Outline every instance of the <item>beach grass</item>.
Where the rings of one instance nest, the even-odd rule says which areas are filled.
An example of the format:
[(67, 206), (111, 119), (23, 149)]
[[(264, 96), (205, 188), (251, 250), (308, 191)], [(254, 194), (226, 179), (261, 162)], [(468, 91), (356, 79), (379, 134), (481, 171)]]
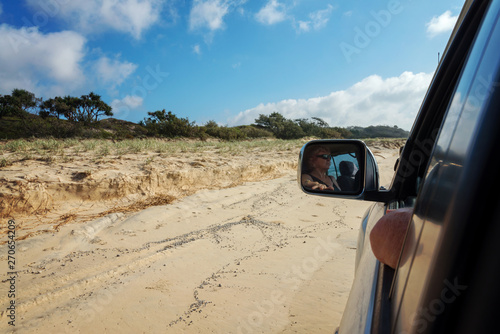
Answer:
[(120, 157), (130, 154), (141, 154), (148, 155), (152, 154), (171, 155), (194, 154), (206, 152), (211, 152), (225, 156), (252, 154), (258, 152), (273, 151), (277, 152), (299, 150), (305, 140), (294, 140), (262, 139), (239, 141), (224, 141), (178, 140), (150, 138), (148, 139), (132, 139), (117, 141), (102, 139), (35, 139), (29, 140), (25, 139), (0, 141), (0, 153), (2, 161), (0, 167), (9, 165), (15, 160), (40, 160), (52, 163), (59, 161), (71, 161), (80, 156), (90, 156), (96, 159), (102, 159), (108, 157)]
[[(273, 151), (278, 155), (282, 152), (293, 151), (299, 152), (300, 148), (308, 141), (304, 139), (294, 140), (266, 139), (260, 139), (236, 141), (209, 140), (205, 141), (192, 139), (162, 139), (156, 138), (117, 140), (101, 139), (75, 139), (24, 139), (0, 141), (0, 168), (10, 166), (16, 161), (39, 160), (51, 164), (62, 162), (70, 162), (82, 157), (89, 158), (95, 161), (101, 161), (107, 158), (121, 158), (127, 155), (142, 155), (149, 156), (154, 155), (167, 156), (191, 154), (213, 153), (222, 156), (238, 156)], [(388, 147), (392, 147), (404, 145), (404, 139), (377, 138), (375, 139), (366, 139), (365, 143), (370, 146), (377, 145)]]

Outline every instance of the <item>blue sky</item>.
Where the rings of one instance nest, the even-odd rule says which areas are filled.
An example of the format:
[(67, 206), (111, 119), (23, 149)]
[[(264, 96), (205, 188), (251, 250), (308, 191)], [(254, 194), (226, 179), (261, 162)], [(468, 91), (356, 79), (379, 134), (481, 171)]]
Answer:
[(350, 1), (308, 0), (24, 0), (14, 1), (0, 0), (0, 94), (8, 94), (15, 88), (27, 89), (44, 98), (67, 95), (78, 96), (94, 91), (113, 107), (114, 117), (137, 122), (145, 118), (148, 111), (166, 109), (201, 125), (212, 119), (222, 125), (250, 124), (260, 115), (277, 111), (290, 119), (316, 117), (322, 118), (332, 126), (396, 125), (409, 131), (437, 64), (438, 53), (442, 53), (464, 0), (399, 0), (379, 1), (357, 0)]

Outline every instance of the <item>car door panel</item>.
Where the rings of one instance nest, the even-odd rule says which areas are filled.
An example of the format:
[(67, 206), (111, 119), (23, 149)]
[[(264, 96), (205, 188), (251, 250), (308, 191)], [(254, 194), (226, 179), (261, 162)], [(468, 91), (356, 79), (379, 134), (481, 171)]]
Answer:
[(372, 319), (374, 299), (375, 299), (375, 290), (378, 273), (378, 262), (371, 250), (370, 241), (368, 237), (371, 230), (380, 217), (384, 216), (385, 206), (383, 203), (375, 203), (371, 208), (369, 217), (366, 228), (366, 234), (363, 238), (364, 242), (363, 251), (359, 261), (349, 298), (346, 305), (346, 309), (357, 310), (354, 312), (344, 313), (340, 326), (342, 333), (365, 333), (365, 329), (370, 328)]

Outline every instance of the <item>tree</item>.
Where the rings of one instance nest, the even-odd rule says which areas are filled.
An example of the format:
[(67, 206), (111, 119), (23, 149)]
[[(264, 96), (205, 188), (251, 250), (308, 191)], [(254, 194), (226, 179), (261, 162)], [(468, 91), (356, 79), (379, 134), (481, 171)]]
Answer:
[(305, 135), (310, 136), (321, 137), (320, 133), (322, 129), (316, 122), (311, 122), (310, 120), (302, 118), (303, 119), (297, 119), (294, 121), (298, 124), (305, 134)]
[(369, 126), (364, 128), (362, 127), (351, 127), (347, 129), (352, 133), (352, 137), (357, 138), (374, 138), (378, 137), (385, 138), (406, 138), (408, 135), (408, 131), (401, 129), (396, 126), (393, 127), (384, 125), (380, 125), (376, 126)]
[(259, 114), (259, 118), (255, 119), (255, 123), (257, 126), (265, 128), (270, 130), (275, 134), (282, 128), (284, 123), (286, 119), (284, 116), (277, 112), (273, 112), (268, 116), (261, 114)]
[(325, 128), (331, 127), (329, 125), (329, 124), (320, 118), (318, 117), (311, 117), (315, 122), (313, 123), (320, 127)]
[(9, 115), (16, 116), (23, 118), (29, 113), (34, 113), (37, 108), (41, 102), (42, 98), (36, 98), (35, 94), (23, 89), (19, 89), (15, 88), (17, 89), (13, 89), (11, 95), (0, 96), (0, 117)]
[(3, 116), (15, 115), (15, 108), (13, 107), (12, 96), (10, 95), (0, 95), (0, 118), (5, 117)]
[(14, 107), (18, 110), (19, 114), (26, 113), (35, 113), (36, 108), (38, 107), (42, 100), (41, 98), (36, 98), (35, 94), (23, 89), (14, 89), (11, 95), (13, 99)]
[(280, 128), (279, 132), (277, 133), (276, 137), (282, 139), (296, 139), (301, 138), (305, 136), (304, 132), (299, 125), (292, 121), (293, 120), (286, 119), (283, 124), (283, 128)]
[(218, 123), (213, 120), (209, 120), (204, 126), (204, 127), (209, 128), (217, 128), (219, 127)]
[(149, 117), (144, 120), (141, 124), (147, 128), (149, 133), (153, 135), (159, 135), (167, 137), (188, 137), (196, 135), (196, 131), (195, 127), (194, 122), (189, 122), (189, 118), (179, 118), (174, 114), (170, 111), (166, 112), (164, 109), (153, 112), (148, 112)]
[[(101, 96), (92, 92), (87, 95), (83, 95), (78, 99), (73, 99), (66, 97), (69, 107), (68, 114), (66, 118), (75, 120), (80, 122), (89, 123), (97, 122), (100, 116), (113, 116), (112, 109), (110, 106), (101, 100)], [(74, 117), (70, 116), (73, 112)]]
[(277, 112), (273, 112), (268, 116), (261, 114), (260, 113), (259, 118), (255, 119), (255, 124), (260, 127), (270, 130), (277, 138), (284, 139), (295, 139), (303, 137), (305, 134), (301, 127), (293, 121), (285, 118), (284, 116)]
[(46, 118), (51, 116), (60, 119), (60, 115), (70, 120), (74, 120), (74, 111), (77, 104), (78, 98), (67, 96), (65, 98), (57, 97), (46, 100), (40, 105), (40, 109), (39, 114), (42, 118)]

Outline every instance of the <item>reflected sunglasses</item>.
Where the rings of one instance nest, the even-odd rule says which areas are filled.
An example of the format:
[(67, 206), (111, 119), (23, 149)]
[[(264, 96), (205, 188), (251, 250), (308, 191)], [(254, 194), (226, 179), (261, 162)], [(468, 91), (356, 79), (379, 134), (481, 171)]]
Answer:
[(322, 155), (317, 155), (317, 157), (327, 160), (329, 160), (331, 157), (331, 155), (327, 154), (320, 154)]

